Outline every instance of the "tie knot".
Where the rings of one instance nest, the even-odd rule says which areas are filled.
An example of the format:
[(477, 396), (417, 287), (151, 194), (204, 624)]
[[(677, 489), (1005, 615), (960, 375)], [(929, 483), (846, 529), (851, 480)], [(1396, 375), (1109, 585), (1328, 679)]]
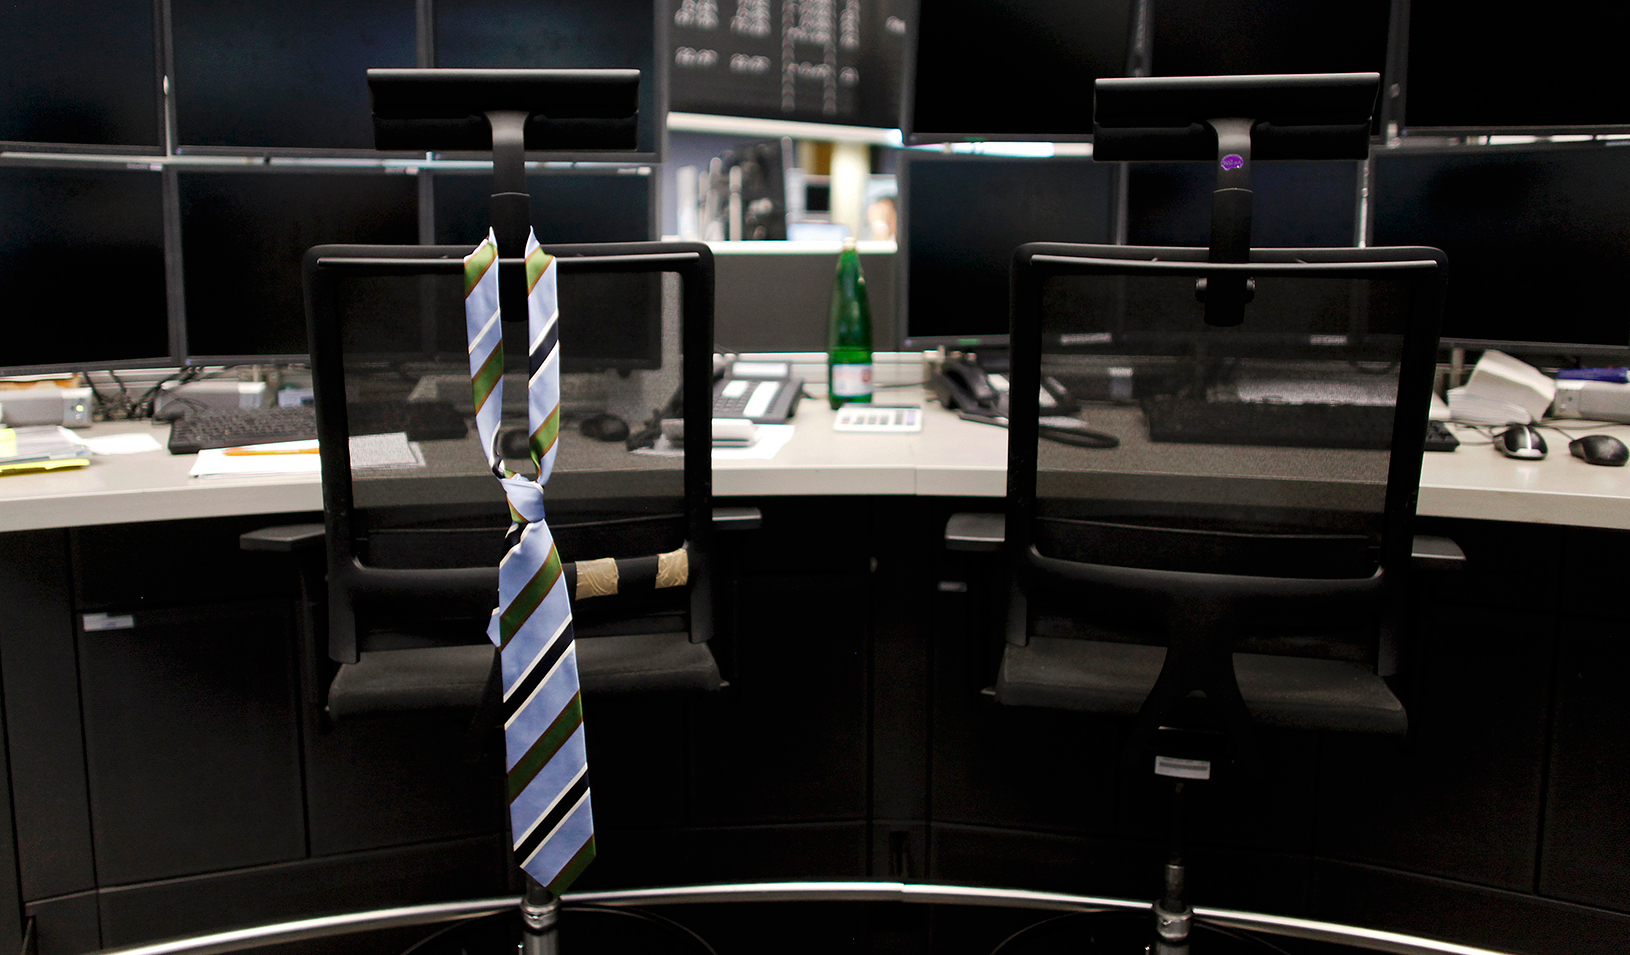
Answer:
[(510, 507), (522, 518), (531, 524), (544, 520), (544, 489), (533, 481), (518, 475), (500, 480)]

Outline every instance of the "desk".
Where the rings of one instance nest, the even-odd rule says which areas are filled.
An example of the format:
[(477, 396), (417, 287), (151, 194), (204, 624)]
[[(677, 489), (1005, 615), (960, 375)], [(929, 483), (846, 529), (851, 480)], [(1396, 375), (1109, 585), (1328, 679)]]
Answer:
[[(714, 495), (720, 497), (857, 495), (1000, 498), (1006, 494), (1006, 431), (961, 419), (929, 402), (923, 432), (911, 436), (841, 433), (832, 431), (833, 412), (822, 402), (810, 400), (800, 404), (795, 438), (771, 461), (719, 461), (714, 466)], [(320, 486), (316, 476), (198, 479), (187, 477), (193, 458), (158, 452), (97, 458), (89, 468), (73, 471), (0, 478), (0, 531), (321, 510)], [(1570, 456), (1559, 439), (1546, 460), (1530, 463), (1506, 459), (1487, 447), (1464, 444), (1457, 452), (1424, 454), (1418, 512), (1425, 517), (1449, 517), (1630, 530), (1630, 468), (1594, 467)], [(144, 430), (164, 442), (167, 429), (141, 422), (115, 422), (96, 425), (89, 433), (100, 435)], [(1166, 473), (1146, 459), (1131, 471), (1152, 477)]]
[[(315, 476), (191, 480), (191, 457), (156, 453), (102, 458), (82, 471), (0, 478), (0, 607), (0, 643), (12, 809), (25, 904), (43, 926), (41, 955), (61, 955), (239, 921), (322, 912), (335, 885), (359, 905), (498, 891), (504, 844), (481, 789), (438, 762), (462, 740), (466, 721), (320, 725), (314, 703), (321, 679), (295, 671), (292, 575), (271, 557), (237, 553), (239, 531), (321, 508)], [(994, 708), (979, 692), (991, 679), (986, 653), (1004, 593), (989, 556), (945, 552), (937, 543), (948, 512), (1001, 506), (1007, 432), (929, 406), (920, 435), (837, 434), (824, 403), (806, 401), (796, 438), (771, 461), (717, 461), (714, 493), (763, 508), (763, 528), (719, 540), (732, 689), (705, 700), (596, 700), (597, 814), (607, 845), (590, 877), (602, 886), (770, 878), (907, 878), (1140, 895), (1142, 810), (1092, 769), (1093, 756), (1112, 758), (1113, 735), (1062, 715)], [(1556, 444), (1547, 461), (1523, 465), (1476, 445), (1425, 457), (1421, 512), (1461, 541), (1473, 565), (1423, 600), (1412, 714), (1421, 716), (1407, 750), (1341, 740), (1299, 741), (1285, 775), (1240, 829), (1213, 846), (1206, 899), (1493, 943), (1508, 924), (1536, 926), (1528, 951), (1603, 951), (1630, 938), (1630, 857), (1599, 834), (1622, 821), (1630, 719), (1615, 681), (1630, 658), (1609, 604), (1591, 600), (1630, 573), (1617, 528), (1630, 527), (1630, 469), (1591, 468)], [(1129, 442), (1117, 493), (1184, 476), (1163, 448)], [(222, 766), (283, 807), (276, 812), (188, 793), (219, 790)], [(565, 434), (562, 471), (625, 458), (616, 446)], [(132, 629), (88, 630), (84, 614), (135, 615)], [(166, 433), (146, 423), (108, 423), (94, 433)], [(1234, 462), (1272, 462), (1278, 449), (1241, 449)], [(1110, 408), (1088, 413), (1097, 427), (1123, 429)], [(209, 582), (182, 595), (166, 583), (202, 576)], [(175, 832), (231, 835), (177, 840)]]

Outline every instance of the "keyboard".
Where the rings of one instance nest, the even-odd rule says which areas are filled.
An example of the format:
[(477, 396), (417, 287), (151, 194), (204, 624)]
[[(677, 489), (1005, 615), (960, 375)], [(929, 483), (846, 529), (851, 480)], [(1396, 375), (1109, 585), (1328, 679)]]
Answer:
[(1390, 448), (1395, 411), (1390, 405), (1225, 401), (1203, 401), (1167, 396), (1148, 397), (1142, 405), (1152, 441), (1208, 444), (1384, 450)]
[(1429, 418), (1424, 447), (1427, 452), (1450, 452), (1456, 450), (1460, 443), (1446, 422)]
[(468, 431), (465, 418), (450, 402), (438, 401), (412, 402), (390, 401), (348, 402), (346, 409), (349, 434), (353, 436), (405, 432), (409, 441), (442, 440), (456, 440), (464, 438)]
[(173, 422), (167, 449), (173, 454), (190, 454), (200, 450), (287, 441), (317, 439), (315, 408), (308, 405), (287, 408), (211, 410), (195, 411)]

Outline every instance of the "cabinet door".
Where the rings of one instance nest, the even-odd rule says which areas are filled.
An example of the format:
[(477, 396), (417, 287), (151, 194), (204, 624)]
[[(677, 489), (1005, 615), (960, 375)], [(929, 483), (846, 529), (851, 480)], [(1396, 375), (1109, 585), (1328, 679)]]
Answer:
[(1541, 894), (1622, 911), (1630, 910), (1630, 789), (1624, 781), (1630, 777), (1630, 698), (1624, 693), (1624, 677), (1630, 656), (1623, 623), (1563, 619), (1557, 670), (1557, 690), (1539, 884)]
[(292, 620), (286, 602), (248, 601), (118, 614), (113, 612), (80, 618), (79, 658), (94, 848), (99, 884), (108, 886), (301, 858), (306, 852), (294, 683)]

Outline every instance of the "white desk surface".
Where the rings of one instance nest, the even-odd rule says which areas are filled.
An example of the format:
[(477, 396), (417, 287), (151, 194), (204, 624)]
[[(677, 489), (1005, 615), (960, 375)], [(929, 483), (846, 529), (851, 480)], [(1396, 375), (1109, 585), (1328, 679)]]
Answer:
[[(1005, 496), (1006, 431), (992, 426), (963, 421), (927, 402), (924, 431), (913, 436), (840, 433), (831, 430), (832, 413), (823, 401), (805, 400), (798, 409), (796, 437), (770, 461), (716, 461), (713, 492), (718, 497), (840, 495), (960, 496), (998, 498)], [(0, 531), (238, 515), (320, 511), (320, 485), (316, 476), (209, 479), (187, 477), (194, 458), (156, 452), (95, 458), (91, 467), (72, 471), (0, 477)], [(1461, 433), (1467, 443), (1455, 452), (1424, 454), (1419, 511), (1421, 515), (1630, 529), (1630, 468), (1594, 467), (1570, 456), (1560, 434), (1550, 438), (1551, 452), (1542, 462), (1526, 463), (1504, 458), (1489, 447), (1469, 443), (1484, 440), (1474, 433)], [(146, 431), (163, 444), (168, 429), (143, 422), (118, 422), (95, 425), (91, 435)], [(1574, 429), (1581, 433), (1610, 432), (1630, 438), (1630, 425)]]

